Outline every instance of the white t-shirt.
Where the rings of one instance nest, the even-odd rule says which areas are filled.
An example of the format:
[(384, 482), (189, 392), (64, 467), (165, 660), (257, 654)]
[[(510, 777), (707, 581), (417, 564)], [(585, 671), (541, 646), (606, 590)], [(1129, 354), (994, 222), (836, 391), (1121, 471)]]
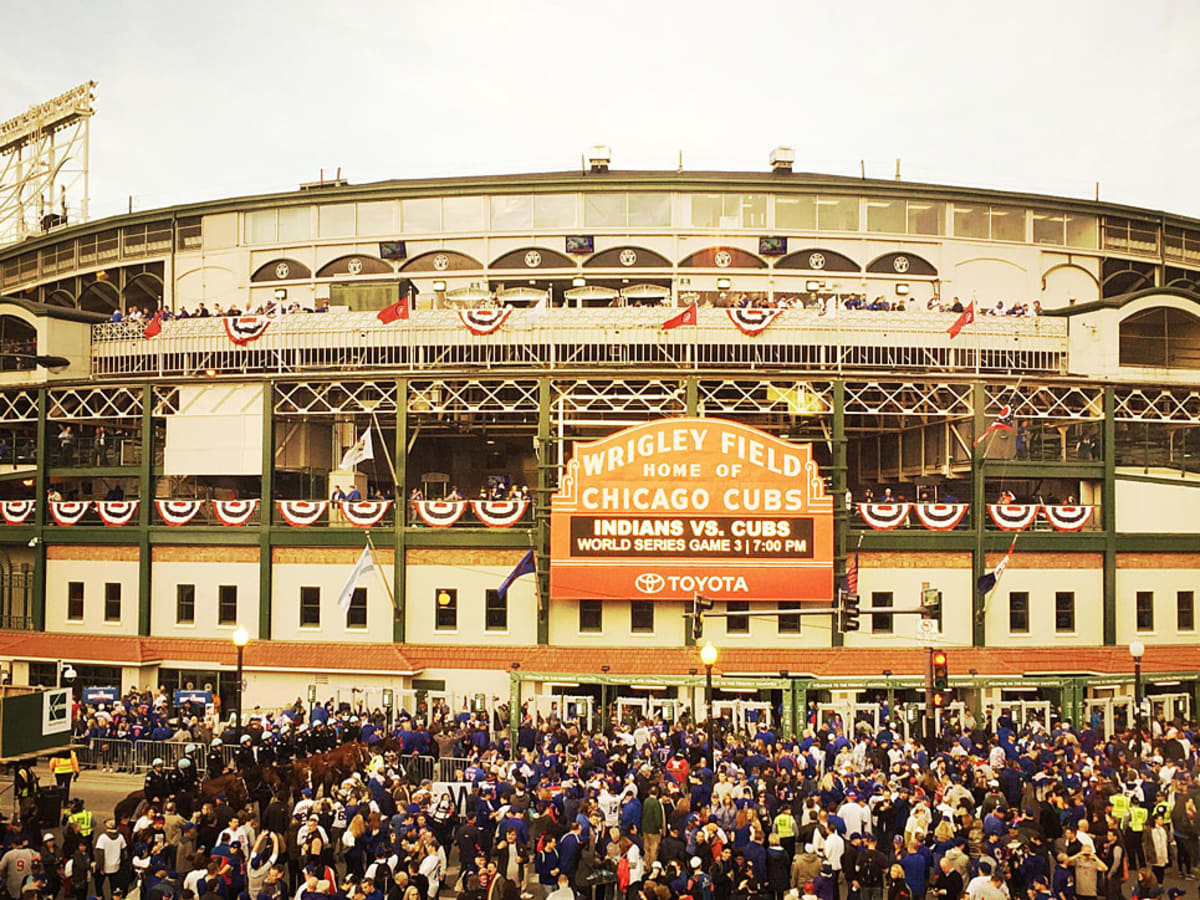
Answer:
[(120, 834), (110, 835), (107, 831), (96, 840), (95, 848), (103, 852), (105, 858), (102, 867), (103, 874), (112, 874), (117, 872), (120, 868), (122, 852), (126, 846), (125, 838)]

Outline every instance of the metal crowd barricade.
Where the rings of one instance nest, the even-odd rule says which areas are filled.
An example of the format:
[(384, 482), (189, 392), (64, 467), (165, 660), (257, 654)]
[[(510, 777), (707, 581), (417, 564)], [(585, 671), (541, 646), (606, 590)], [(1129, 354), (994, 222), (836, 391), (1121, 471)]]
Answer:
[(134, 756), (134, 745), (125, 738), (93, 738), (72, 743), (81, 766), (110, 771), (122, 771), (131, 772), (135, 771)]
[(436, 760), (438, 775), (437, 780), (445, 782), (455, 782), (465, 780), (462, 774), (471, 763), (470, 759), (458, 757), (442, 757)]

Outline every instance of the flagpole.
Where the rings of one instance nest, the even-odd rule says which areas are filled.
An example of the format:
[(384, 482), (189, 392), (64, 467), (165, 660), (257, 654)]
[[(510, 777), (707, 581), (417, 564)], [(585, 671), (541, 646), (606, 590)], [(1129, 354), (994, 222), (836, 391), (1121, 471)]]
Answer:
[(367, 546), (370, 552), (373, 563), (390, 602), (397, 611), (400, 611), (390, 585), (389, 585), (383, 569), (378, 558), (376, 549), (371, 538), (369, 529), (365, 533)]
[(381, 426), (379, 424), (375, 410), (373, 408), (370, 413), (373, 424), (379, 434), (381, 447), (385, 457), (393, 482), (393, 497), (396, 497), (398, 486), (398, 480), (391, 454), (387, 452), (387, 446)]

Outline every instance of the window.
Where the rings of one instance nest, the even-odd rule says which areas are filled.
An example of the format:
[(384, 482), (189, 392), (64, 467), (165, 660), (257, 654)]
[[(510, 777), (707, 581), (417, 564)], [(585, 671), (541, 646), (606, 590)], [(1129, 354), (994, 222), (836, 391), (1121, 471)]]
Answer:
[(580, 600), (579, 605), (579, 633), (598, 633), (602, 631), (603, 623), (603, 614), (602, 601), (596, 600)]
[(84, 617), (84, 582), (68, 582), (68, 589), (67, 618), (70, 621), (82, 621)]
[(1140, 632), (1154, 631), (1154, 597), (1153, 592), (1139, 590), (1136, 594), (1135, 606), (1136, 622), (1136, 630)]
[(293, 242), (310, 240), (312, 236), (311, 207), (307, 206), (282, 208), (278, 210), (278, 241), (283, 242)]
[(938, 202), (909, 200), (907, 206), (907, 217), (908, 233), (924, 235), (943, 235), (945, 230), (945, 204)]
[(1024, 241), (1026, 237), (1025, 221), (1026, 217), (1026, 210), (1022, 208), (954, 205), (954, 232), (956, 236), (986, 239), (1013, 241)]
[(457, 589), (440, 588), (435, 591), (435, 631), (457, 630), (457, 615), (458, 611), (457, 598)]
[(502, 230), (529, 229), (533, 224), (533, 201), (530, 195), (500, 195), (491, 197), (492, 223), (493, 229)]
[(1057, 633), (1070, 633), (1075, 631), (1075, 597), (1074, 592), (1055, 592), (1055, 627)]
[(1027, 592), (1009, 592), (1009, 633), (1020, 634), (1029, 633), (1029, 596)]
[(104, 622), (119, 622), (121, 619), (121, 583), (110, 583), (105, 584), (105, 594), (104, 617)]
[(578, 221), (577, 198), (576, 194), (540, 194), (534, 196), (534, 228), (564, 228), (575, 227)]
[(319, 237), (344, 237), (353, 235), (355, 228), (355, 210), (353, 204), (341, 204), (337, 205), (328, 205), (319, 207)]
[(630, 613), (631, 619), (631, 632), (636, 633), (646, 634), (654, 632), (654, 601), (636, 601), (631, 601)]
[(906, 225), (906, 200), (867, 200), (867, 230), (873, 232), (905, 233)]
[(726, 603), (726, 610), (728, 614), (726, 621), (726, 633), (733, 635), (744, 635), (749, 634), (749, 616), (744, 614), (749, 612), (749, 603), (745, 601), (731, 602)]
[[(666, 193), (633, 193), (628, 195), (628, 215), (627, 224), (632, 227), (665, 227), (671, 225), (671, 195)], [(763, 198), (764, 205), (763, 212), (764, 228), (765, 226), (765, 198)]]
[(781, 196), (776, 198), (775, 217), (775, 228), (782, 230), (804, 230), (809, 231), (816, 230), (816, 197), (810, 196)]
[(506, 631), (508, 627), (508, 617), (507, 598), (502, 596), (494, 589), (487, 589), (485, 595), (485, 631)]
[(992, 207), (990, 211), (991, 229), (991, 239), (996, 240), (1013, 241), (1022, 242), (1026, 240), (1026, 211), (1022, 208), (1010, 208)]
[(1178, 591), (1177, 596), (1177, 630), (1189, 632), (1195, 630), (1194, 597), (1194, 591)]
[[(887, 613), (872, 613), (872, 633), (891, 634), (894, 628), (894, 615)], [(893, 592), (872, 592), (871, 597), (871, 606), (876, 607), (892, 607), (894, 603)]]
[(1156, 254), (1158, 250), (1158, 232), (1156, 223), (1112, 217), (1106, 217), (1104, 223), (1104, 248), (1108, 249), (1133, 253), (1143, 253)]
[(442, 231), (442, 203), (440, 198), (416, 198), (403, 200), (401, 208), (402, 213), (401, 224), (404, 232), (413, 233), (425, 233)]
[[(778, 627), (778, 633), (781, 635), (799, 635), (801, 632), (801, 615), (794, 613), (777, 615)], [(778, 609), (783, 609), (794, 608), (796, 604), (792, 602), (783, 601), (778, 604)]]
[(1200, 319), (1181, 310), (1165, 307), (1153, 307), (1129, 316), (1119, 324), (1119, 365), (1166, 368), (1200, 369)]
[(259, 210), (247, 212), (245, 216), (245, 239), (247, 244), (258, 244), (275, 242), (277, 233), (276, 218), (277, 212), (274, 208), (267, 210)]
[(176, 597), (176, 618), (177, 624), (195, 624), (195, 584), (177, 584)]
[(822, 197), (817, 200), (818, 212), (818, 228), (823, 231), (859, 231), (859, 199), (855, 197)]
[(956, 236), (987, 239), (989, 235), (988, 207), (961, 206), (956, 204), (954, 208), (954, 232)]
[(396, 232), (394, 203), (390, 201), (357, 203), (357, 234), (370, 236), (391, 234)]
[(622, 226), (626, 225), (626, 198), (624, 194), (601, 193), (591, 193), (585, 195), (584, 209), (584, 218), (585, 226), (607, 227)]
[(695, 227), (722, 228), (766, 228), (767, 196), (762, 194), (692, 194), (691, 199), (691, 224)]
[(486, 199), (481, 196), (466, 196), (462, 197), (446, 197), (443, 201), (443, 213), (444, 227), (447, 232), (456, 231), (482, 231), (486, 229), (488, 209)]
[(301, 587), (300, 594), (299, 625), (303, 627), (320, 628), (320, 587)]
[(238, 594), (236, 585), (220, 585), (218, 589), (218, 625), (236, 625), (238, 618)]
[(358, 587), (354, 589), (346, 615), (346, 627), (365, 629), (367, 625), (367, 588)]

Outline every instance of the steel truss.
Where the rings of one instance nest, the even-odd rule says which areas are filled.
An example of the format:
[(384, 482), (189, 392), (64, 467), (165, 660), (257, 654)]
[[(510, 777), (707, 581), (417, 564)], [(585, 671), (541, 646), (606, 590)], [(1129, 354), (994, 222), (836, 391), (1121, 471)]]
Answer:
[(30, 389), (23, 390), (11, 390), (0, 392), (0, 422), (12, 423), (37, 421), (38, 415), (38, 391)]
[(1114, 391), (1114, 420), (1124, 422), (1159, 422), (1183, 424), (1200, 424), (1200, 390), (1183, 388), (1138, 388), (1116, 387)]
[(52, 389), (47, 392), (49, 400), (47, 415), (49, 420), (122, 419), (140, 418), (142, 414), (142, 389), (137, 386), (108, 386), (104, 387), (80, 387)]
[(1098, 386), (1068, 386), (1027, 384), (1019, 383), (1015, 385), (985, 384), (985, 413), (990, 416), (998, 415), (1005, 406), (1011, 405), (1014, 416), (1018, 418), (1085, 420), (1102, 420), (1104, 416), (1103, 407), (1103, 388)]
[(496, 417), (520, 416), (529, 421), (536, 421), (539, 403), (539, 383), (532, 379), (507, 379), (494, 381), (479, 379), (463, 380), (446, 379), (435, 381), (413, 381), (409, 383), (408, 410), (411, 415), (430, 415), (459, 417), (464, 415)]
[(686, 412), (686, 386), (682, 381), (675, 379), (634, 379), (618, 378), (609, 380), (585, 379), (567, 382), (559, 381), (553, 385), (551, 402), (555, 410), (554, 415), (562, 425), (612, 425), (656, 417), (680, 416)]
[(330, 381), (320, 382), (276, 383), (274, 393), (274, 413), (280, 416), (300, 416), (375, 413), (395, 413), (397, 409), (397, 384), (393, 381)]

